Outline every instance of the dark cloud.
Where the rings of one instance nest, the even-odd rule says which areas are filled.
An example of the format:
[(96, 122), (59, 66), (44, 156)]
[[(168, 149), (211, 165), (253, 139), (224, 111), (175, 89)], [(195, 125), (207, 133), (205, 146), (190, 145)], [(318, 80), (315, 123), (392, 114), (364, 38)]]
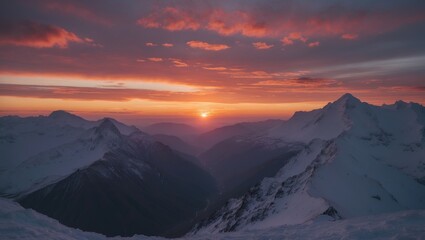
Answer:
[(85, 41), (79, 37), (75, 34), (64, 29), (56, 26), (43, 24), (32, 21), (25, 21), (13, 22), (1, 20), (0, 23), (0, 45), (11, 45), (32, 47), (39, 48), (48, 48), (55, 47), (66, 48), (72, 42), (81, 43)]

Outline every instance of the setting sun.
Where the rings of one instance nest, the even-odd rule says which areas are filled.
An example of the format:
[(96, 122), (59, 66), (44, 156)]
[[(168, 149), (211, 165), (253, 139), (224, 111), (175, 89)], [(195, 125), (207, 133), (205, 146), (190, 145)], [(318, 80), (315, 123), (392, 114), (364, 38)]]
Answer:
[(200, 114), (201, 118), (205, 118), (209, 117), (209, 112), (201, 112)]

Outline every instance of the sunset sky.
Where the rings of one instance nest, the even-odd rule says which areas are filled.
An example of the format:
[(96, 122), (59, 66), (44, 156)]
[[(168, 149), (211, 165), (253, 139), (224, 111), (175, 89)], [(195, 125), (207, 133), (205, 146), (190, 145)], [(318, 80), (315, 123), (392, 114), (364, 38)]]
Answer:
[(311, 1), (303, 0), (292, 1), (276, 0), (160, 1), (156, 0), (136, 1), (97, 0), (85, 1), (16, 0), (0, 2), (0, 114), (39, 115), (61, 108), (87, 117), (110, 116), (129, 121), (144, 118), (201, 118), (202, 113), (207, 113), (208, 118), (229, 118), (241, 120), (255, 118), (288, 118), (294, 111), (318, 108), (348, 91), (363, 100), (375, 104), (392, 103), (397, 100), (413, 101), (425, 104), (425, 0), (354, 1), (336, 0)]

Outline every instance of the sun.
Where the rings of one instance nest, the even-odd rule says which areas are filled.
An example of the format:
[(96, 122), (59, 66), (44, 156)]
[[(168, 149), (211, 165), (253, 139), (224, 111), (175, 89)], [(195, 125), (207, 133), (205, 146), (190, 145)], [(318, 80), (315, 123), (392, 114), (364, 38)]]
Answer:
[(201, 118), (207, 118), (209, 116), (209, 112), (201, 112), (200, 115)]

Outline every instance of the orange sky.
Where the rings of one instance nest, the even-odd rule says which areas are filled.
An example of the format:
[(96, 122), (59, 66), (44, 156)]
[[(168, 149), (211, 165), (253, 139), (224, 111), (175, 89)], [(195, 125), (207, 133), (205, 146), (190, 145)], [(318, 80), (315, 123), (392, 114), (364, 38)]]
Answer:
[[(109, 116), (135, 123), (143, 119), (190, 119), (201, 124), (224, 118), (233, 121), (274, 118), (288, 118), (296, 111), (304, 111), (318, 108), (348, 92), (365, 101), (375, 104), (392, 103), (397, 100), (412, 101), (425, 104), (425, 32), (424, 3), (416, 1), (389, 0), (385, 6), (368, 1), (357, 1), (352, 3), (323, 0), (313, 4), (291, 1), (181, 1), (177, 4), (171, 1), (155, 1), (151, 0), (129, 3), (113, 1), (60, 1), (42, 0), (28, 1), (19, 0), (0, 3), (2, 18), (0, 22), (0, 115), (30, 115), (47, 114), (53, 110), (62, 109), (90, 118)], [(200, 118), (201, 112), (209, 112), (208, 118)]]

